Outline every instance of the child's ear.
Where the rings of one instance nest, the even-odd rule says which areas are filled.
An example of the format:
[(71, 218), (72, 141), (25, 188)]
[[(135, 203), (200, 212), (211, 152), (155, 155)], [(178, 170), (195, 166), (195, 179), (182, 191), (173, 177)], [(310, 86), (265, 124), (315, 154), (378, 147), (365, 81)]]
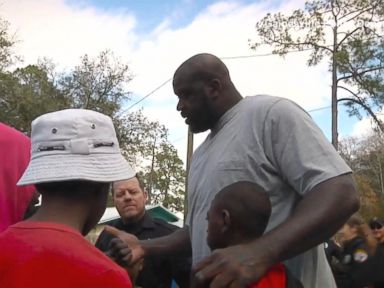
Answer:
[(231, 219), (230, 214), (228, 210), (224, 209), (223, 211), (222, 209), (222, 215), (223, 225), (222, 230), (223, 228), (223, 232), (229, 231), (231, 224)]

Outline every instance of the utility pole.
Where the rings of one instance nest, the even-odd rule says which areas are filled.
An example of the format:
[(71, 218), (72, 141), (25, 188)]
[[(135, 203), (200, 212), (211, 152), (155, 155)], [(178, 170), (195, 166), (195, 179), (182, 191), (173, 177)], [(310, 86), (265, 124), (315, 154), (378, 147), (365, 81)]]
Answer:
[(190, 168), (192, 153), (193, 155), (193, 134), (188, 125), (188, 133), (187, 148), (186, 167), (185, 189), (184, 200), (184, 224), (186, 219), (187, 214), (188, 196), (188, 177)]
[(151, 165), (150, 176), (148, 188), (148, 202), (151, 203), (152, 197), (153, 179), (154, 168), (155, 156), (156, 139), (156, 135), (155, 135), (153, 144), (152, 149), (152, 156)]
[(337, 52), (337, 27), (336, 25), (333, 29), (333, 46), (332, 67), (332, 92), (331, 96), (332, 116), (332, 143), (335, 149), (338, 150), (338, 121), (337, 90), (338, 81), (337, 76), (337, 62), (335, 58), (335, 56)]

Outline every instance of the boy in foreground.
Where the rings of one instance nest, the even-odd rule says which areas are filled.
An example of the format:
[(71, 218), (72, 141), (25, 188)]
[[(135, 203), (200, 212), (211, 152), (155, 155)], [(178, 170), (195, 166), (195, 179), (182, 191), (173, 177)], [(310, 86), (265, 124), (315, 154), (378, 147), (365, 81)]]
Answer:
[(15, 288), (46, 288), (50, 287), (61, 288), (75, 287), (90, 288), (132, 288), (128, 273), (97, 249), (83, 237), (97, 224), (105, 210), (111, 182), (132, 178), (135, 174), (121, 154), (111, 118), (98, 112), (80, 109), (69, 109), (43, 115), (32, 121), (32, 146), (31, 161), (17, 185), (34, 184), (43, 197), (40, 209), (30, 218), (11, 226), (0, 235), (0, 287)]
[[(261, 236), (264, 232), (268, 222), (271, 212), (271, 205), (268, 196), (262, 188), (255, 183), (240, 181), (225, 187), (216, 195), (207, 214), (208, 225), (207, 236), (207, 244), (215, 254), (215, 250), (236, 245), (244, 244)], [(302, 287), (298, 280), (294, 278), (281, 262), (270, 268), (264, 276), (257, 282), (250, 286), (250, 288), (297, 288)]]

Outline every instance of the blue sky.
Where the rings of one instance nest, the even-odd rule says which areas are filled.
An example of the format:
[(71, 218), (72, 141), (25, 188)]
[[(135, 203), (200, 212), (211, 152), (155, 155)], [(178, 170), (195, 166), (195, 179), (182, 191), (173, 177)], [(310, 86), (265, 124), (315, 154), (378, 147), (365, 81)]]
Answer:
[[(288, 13), (294, 9), (303, 7), (305, 0), (257, 1), (234, 0), (220, 1), (187, 0), (141, 1), (113, 0), (108, 1), (96, 0), (2, 0), (0, 15), (11, 23), (11, 29), (16, 33), (18, 40), (18, 52), (24, 56), (25, 64), (36, 63), (37, 59), (43, 57), (51, 58), (61, 70), (79, 64), (79, 57), (86, 53), (93, 57), (105, 49), (111, 49), (116, 56), (128, 64), (135, 78), (126, 86), (132, 93), (132, 101), (126, 104), (126, 108), (172, 77), (174, 71), (180, 63), (196, 53), (207, 52), (222, 57), (236, 57), (223, 60), (229, 68), (233, 81), (243, 96), (258, 94), (270, 94), (285, 97), (295, 101), (307, 110), (330, 106), (330, 77), (326, 61), (315, 67), (306, 67), (307, 52), (289, 54), (284, 58), (276, 56), (258, 56), (270, 52), (269, 47), (263, 47), (256, 51), (250, 50), (247, 39), (255, 39), (254, 27), (257, 20), (269, 12), (280, 12)], [(187, 128), (175, 108), (176, 99), (169, 81), (161, 88), (139, 104), (134, 106), (130, 111), (143, 107), (145, 114), (151, 119), (159, 121), (169, 129), (171, 139), (178, 150), (181, 158), (185, 161), (185, 153)], [(359, 136), (369, 127), (369, 120), (365, 119), (361, 122), (348, 116), (340, 104), (339, 134), (343, 136)], [(310, 113), (330, 140), (331, 129), (330, 107)], [(195, 143), (199, 143), (205, 135), (197, 135)], [(237, 57), (246, 55), (250, 58)]]
[[(140, 33), (144, 33), (153, 29), (166, 18), (170, 18), (172, 21), (172, 27), (176, 28), (188, 25), (194, 18), (197, 14), (208, 6), (219, 1), (205, 0), (136, 0), (129, 1), (125, 0), (84, 0), (80, 1), (76, 0), (68, 0), (69, 5), (82, 7), (91, 6), (97, 7), (102, 10), (117, 11), (123, 10), (132, 13), (139, 19), (140, 25), (136, 30)], [(242, 4), (247, 4), (256, 2), (257, 1), (246, 0), (236, 1)], [(268, 1), (273, 4), (274, 1)]]

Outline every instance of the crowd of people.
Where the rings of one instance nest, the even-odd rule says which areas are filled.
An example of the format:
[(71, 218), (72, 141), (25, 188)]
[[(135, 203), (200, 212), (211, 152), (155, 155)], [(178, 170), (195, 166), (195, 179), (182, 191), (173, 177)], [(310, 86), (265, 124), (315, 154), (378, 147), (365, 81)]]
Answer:
[[(354, 216), (360, 206), (351, 170), (305, 111), (289, 99), (263, 95), (243, 98), (231, 80), (228, 69), (218, 57), (210, 54), (197, 54), (180, 65), (173, 76), (173, 89), (178, 98), (177, 109), (193, 133), (211, 130), (206, 139), (194, 152), (188, 177), (188, 205), (184, 228), (179, 228), (150, 216), (145, 207), (148, 195), (140, 178), (122, 156), (111, 118), (98, 112), (81, 109), (68, 109), (45, 114), (32, 121), (31, 144), (27, 136), (15, 141), (24, 147), (17, 152), (10, 153), (17, 145), (1, 145), (0, 152), (16, 169), (9, 172), (7, 167), (0, 167), (0, 203), (12, 217), (1, 217), (0, 248), (0, 287), (128, 287), (154, 288), (175, 285), (181, 287), (248, 287), (267, 288), (382, 287), (382, 277), (376, 268), (383, 267), (382, 247), (384, 240), (383, 223), (378, 219), (367, 225)], [(97, 224), (103, 214), (109, 192), (121, 217), (109, 223), (99, 237), (94, 246), (83, 237)], [(336, 234), (338, 241), (330, 241), (338, 252), (326, 254), (323, 243)], [(36, 212), (27, 203), (35, 203), (37, 193), (41, 194), (41, 205)], [(357, 270), (371, 273), (364, 281), (357, 280)]]
[(347, 221), (333, 238), (328, 241), (325, 248), (338, 288), (373, 287), (384, 287), (384, 275), (382, 271), (384, 270), (384, 231), (383, 222), (377, 218), (370, 219), (369, 226), (361, 217), (354, 215)]

